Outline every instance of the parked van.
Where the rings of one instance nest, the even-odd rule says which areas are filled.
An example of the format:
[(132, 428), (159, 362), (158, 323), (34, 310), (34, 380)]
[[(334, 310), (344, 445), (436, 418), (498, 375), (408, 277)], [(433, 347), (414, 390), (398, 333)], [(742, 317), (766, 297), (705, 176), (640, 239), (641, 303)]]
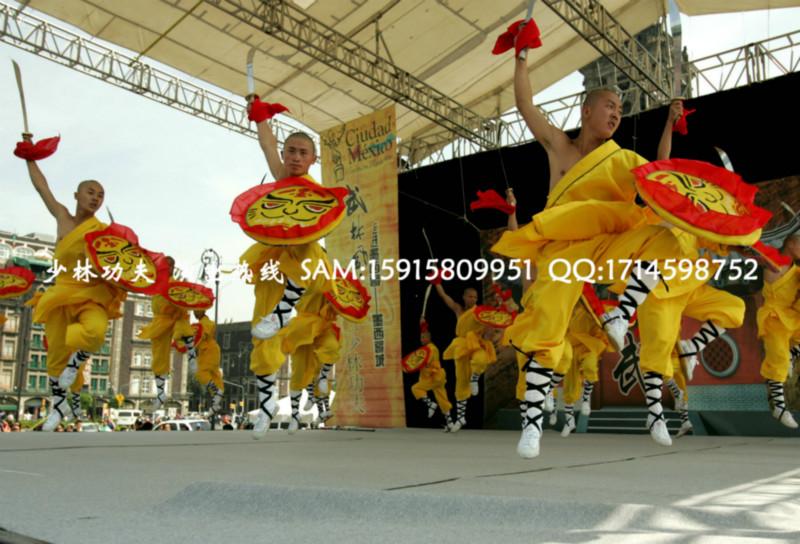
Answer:
[(142, 417), (142, 411), (133, 409), (111, 409), (111, 419), (119, 426), (123, 426), (132, 427), (135, 423), (137, 419)]

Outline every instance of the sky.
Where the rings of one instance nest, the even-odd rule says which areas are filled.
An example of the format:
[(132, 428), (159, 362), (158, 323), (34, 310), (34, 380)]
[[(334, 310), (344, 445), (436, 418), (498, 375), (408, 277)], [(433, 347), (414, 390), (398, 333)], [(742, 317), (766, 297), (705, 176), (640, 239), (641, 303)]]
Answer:
[[(98, 179), (106, 188), (105, 205), (111, 209), (116, 220), (135, 229), (144, 247), (172, 255), (191, 281), (197, 279), (202, 250), (213, 247), (220, 255), (224, 266), (233, 267), (251, 242), (229, 218), (230, 205), (238, 194), (261, 181), (267, 165), (256, 141), (0, 42), (0, 141), (8, 152), (0, 153), (0, 229), (22, 235), (32, 232), (55, 234), (55, 222), (30, 184), (24, 162), (10, 154), (23, 131), (18, 96), (10, 60), (15, 59), (21, 66), (31, 127), (36, 139), (61, 134), (62, 141), (57, 154), (39, 163), (57, 199), (74, 210), (73, 192), (79, 180)], [(800, 28), (800, 8), (779, 10), (683, 18), (684, 41), (690, 60)], [(224, 275), (220, 285), (219, 322), (250, 320), (252, 310), (252, 288), (231, 275)], [(581, 77), (574, 74), (539, 94), (534, 101), (558, 98), (581, 90)], [(98, 215), (101, 220), (109, 221), (105, 210)], [(311, 172), (319, 179), (318, 165)]]

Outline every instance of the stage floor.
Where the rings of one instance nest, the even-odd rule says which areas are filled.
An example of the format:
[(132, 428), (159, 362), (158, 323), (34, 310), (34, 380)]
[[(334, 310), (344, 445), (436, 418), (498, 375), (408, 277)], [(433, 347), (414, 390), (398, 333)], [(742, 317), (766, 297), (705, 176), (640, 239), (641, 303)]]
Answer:
[[(658, 447), (648, 436), (579, 434), (566, 439), (546, 430), (540, 458), (521, 460), (516, 454), (517, 431), (463, 431), (454, 435), (423, 429), (365, 431), (302, 431), (293, 436), (277, 430), (258, 443), (247, 432), (11, 433), (0, 435), (0, 528), (23, 535), (58, 543), (143, 542), (263, 542), (277, 538), (307, 542), (529, 542), (783, 542), (800, 542), (800, 438), (686, 437), (675, 441), (672, 448)], [(0, 531), (0, 543), (10, 539)]]

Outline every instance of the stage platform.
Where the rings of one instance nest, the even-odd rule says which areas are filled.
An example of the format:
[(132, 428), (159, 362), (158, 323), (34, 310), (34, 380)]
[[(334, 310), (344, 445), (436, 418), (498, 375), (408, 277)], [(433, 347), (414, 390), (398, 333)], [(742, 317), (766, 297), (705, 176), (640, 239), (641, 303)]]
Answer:
[(57, 543), (264, 542), (278, 540), (293, 542), (503, 542), (684, 542), (735, 543), (800, 541), (800, 438), (685, 436), (666, 449), (639, 435), (577, 434), (566, 439), (546, 430), (540, 458), (523, 461), (515, 453), (517, 431), (465, 431), (452, 435), (429, 429), (378, 430), (373, 431), (302, 431), (291, 437), (284, 431), (271, 432), (263, 441), (253, 441), (248, 432), (152, 432), (60, 434), (26, 433), (0, 435), (0, 527), (0, 542), (32, 542), (20, 535)]

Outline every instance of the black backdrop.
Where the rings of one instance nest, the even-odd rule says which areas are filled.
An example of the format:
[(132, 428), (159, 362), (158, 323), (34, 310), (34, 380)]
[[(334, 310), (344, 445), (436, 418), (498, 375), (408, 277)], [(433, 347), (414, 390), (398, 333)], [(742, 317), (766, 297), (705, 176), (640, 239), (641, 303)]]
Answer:
[[(505, 187), (499, 154), (518, 202), (517, 216), (521, 225), (542, 208), (546, 200), (549, 176), (546, 153), (538, 142), (524, 145), (476, 154), (403, 173), (399, 178), (399, 246), (401, 258), (426, 260), (429, 253), (421, 232), (424, 227), (430, 239), (436, 258), (468, 259), (491, 258), (480, 253), (480, 237), (476, 229), (458, 217), (464, 215), (481, 230), (506, 226), (506, 216), (494, 210), (468, 211), (477, 190), (494, 189), (503, 196)], [(775, 179), (798, 173), (798, 137), (800, 74), (791, 74), (761, 83), (687, 101), (686, 106), (698, 110), (688, 117), (689, 135), (674, 135), (672, 156), (703, 160), (722, 166), (713, 146), (726, 150), (736, 171), (749, 183)], [(614, 139), (622, 147), (632, 149), (653, 160), (667, 114), (667, 106), (623, 119)], [(419, 345), (418, 324), (426, 282), (409, 278), (401, 283), (402, 343), (404, 355)], [(455, 316), (432, 291), (427, 310), (433, 340), (443, 353), (454, 334)], [(426, 420), (424, 411), (410, 394), (410, 387), (418, 378), (417, 374), (405, 375), (407, 425), (412, 426), (431, 426), (440, 422), (438, 413), (432, 423)], [(462, 282), (454, 280), (443, 283), (446, 291), (459, 302), (463, 288), (471, 286), (481, 291), (479, 282)], [(468, 415), (469, 427), (480, 427), (483, 417), (480, 400), (469, 403)], [(448, 391), (453, 402), (454, 373), (452, 362), (442, 362), (448, 374)]]

